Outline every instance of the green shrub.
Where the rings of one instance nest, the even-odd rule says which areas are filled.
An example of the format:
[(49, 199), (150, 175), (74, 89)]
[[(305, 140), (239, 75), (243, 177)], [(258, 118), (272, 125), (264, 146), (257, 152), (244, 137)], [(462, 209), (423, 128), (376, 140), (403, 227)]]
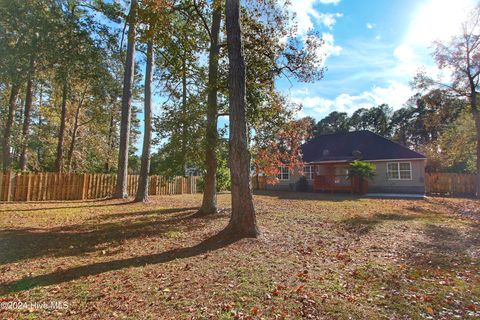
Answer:
[(217, 171), (216, 175), (217, 183), (216, 188), (217, 186), (217, 192), (224, 191), (229, 191), (231, 186), (230, 173), (230, 171), (228, 165), (228, 161), (227, 157), (222, 157), (218, 156), (217, 159)]
[(199, 177), (198, 177), (196, 181), (197, 191), (199, 192), (203, 192), (204, 188), (204, 182), (205, 184), (204, 178), (205, 177), (201, 176)]
[[(230, 189), (231, 184), (230, 175), (228, 168), (225, 170), (224, 168), (220, 167), (217, 170), (217, 174), (216, 176), (217, 182), (216, 186), (217, 192), (225, 191), (229, 191)], [(205, 184), (205, 180), (204, 176), (201, 176), (197, 178), (197, 189), (199, 192), (203, 192)]]
[(230, 174), (229, 169), (228, 167), (219, 167), (217, 170), (217, 183), (216, 188), (217, 186), (217, 192), (224, 191), (229, 191), (231, 186)]
[(376, 168), (374, 164), (367, 162), (358, 160), (354, 160), (350, 165), (350, 175), (352, 176), (356, 176), (365, 179), (372, 180), (376, 173)]

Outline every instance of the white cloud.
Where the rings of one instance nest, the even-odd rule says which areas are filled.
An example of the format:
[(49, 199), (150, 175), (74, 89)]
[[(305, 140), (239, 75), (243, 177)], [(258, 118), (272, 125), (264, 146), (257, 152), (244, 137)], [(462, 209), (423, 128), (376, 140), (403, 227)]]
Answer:
[(384, 87), (376, 86), (371, 90), (372, 96), (377, 105), (384, 103), (388, 104), (391, 108), (397, 109), (401, 108), (408, 99), (415, 93), (408, 84), (401, 83), (396, 81), (390, 81), (388, 86)]
[(329, 113), (333, 111), (346, 112), (351, 115), (356, 110), (360, 108), (370, 108), (385, 103), (395, 109), (399, 109), (414, 93), (408, 85), (395, 81), (390, 81), (387, 86), (382, 87), (378, 86), (374, 86), (370, 90), (364, 91), (357, 95), (352, 95), (348, 93), (341, 93), (333, 99), (329, 99), (318, 96), (311, 96), (308, 90), (304, 91), (298, 90), (292, 93), (292, 101), (303, 105), (303, 109), (301, 116), (309, 115), (319, 120), (324, 117)]
[(322, 46), (321, 46), (319, 50), (325, 55), (325, 59), (329, 57), (331, 55), (338, 55), (342, 52), (342, 47), (338, 45), (335, 45), (334, 37), (333, 34), (329, 33), (322, 33), (322, 38), (324, 42)]
[(341, 0), (292, 0), (289, 7), (292, 12), (296, 14), (297, 21), (298, 25), (298, 30), (297, 31), (298, 35), (303, 35), (305, 34), (314, 27), (314, 22), (312, 21), (312, 17), (316, 21), (323, 24), (331, 30), (336, 22), (336, 18), (342, 17), (344, 15), (341, 13), (322, 13), (315, 9), (314, 5), (319, 3), (324, 4), (338, 4)]
[[(327, 60), (330, 56), (334, 56), (339, 55), (342, 51), (342, 47), (338, 45), (335, 44), (335, 42), (333, 34), (329, 33), (322, 33), (321, 40), (322, 38), (323, 42), (318, 48), (316, 52), (318, 57), (321, 57), (321, 63), (320, 61), (321, 67), (325, 65)], [(306, 35), (302, 37), (302, 41), (306, 43), (308, 36)]]
[(432, 59), (427, 55), (427, 59), (419, 52), (422, 52), (414, 49), (416, 48), (407, 44), (403, 43), (395, 48), (392, 55), (396, 58), (395, 65), (390, 71), (393, 76), (402, 77), (407, 77), (408, 79), (412, 79), (418, 73), (420, 69), (424, 70), (426, 73), (432, 77), (437, 77), (441, 75), (441, 73), (437, 66), (433, 63)]
[(375, 24), (371, 23), (366, 23), (366, 27), (369, 29), (373, 29), (375, 26)]
[(331, 4), (338, 5), (336, 4), (340, 3), (341, 0), (321, 0), (319, 1), (323, 4)]
[(319, 14), (313, 7), (315, 0), (293, 0), (290, 7), (292, 11), (296, 14), (296, 18), (298, 25), (298, 29), (297, 31), (299, 35), (305, 34), (313, 28), (313, 23), (311, 17), (312, 16), (317, 19), (319, 18)]
[[(322, 0), (291, 0), (290, 10), (296, 14), (297, 26), (297, 34), (302, 40), (306, 40), (308, 31), (314, 29), (314, 22), (322, 24), (329, 29), (332, 30), (338, 18), (342, 17), (343, 13), (324, 13), (317, 11), (314, 7), (315, 4), (322, 3), (326, 4), (331, 3), (336, 4), (340, 1)], [(322, 64), (324, 64), (329, 56), (334, 55), (338, 55), (342, 51), (342, 47), (335, 44), (335, 42), (333, 34), (329, 32), (323, 32), (322, 37), (324, 44), (319, 49), (318, 55), (323, 56)]]
[(331, 30), (336, 22), (336, 18), (342, 17), (344, 15), (341, 13), (320, 13), (317, 19), (324, 25)]

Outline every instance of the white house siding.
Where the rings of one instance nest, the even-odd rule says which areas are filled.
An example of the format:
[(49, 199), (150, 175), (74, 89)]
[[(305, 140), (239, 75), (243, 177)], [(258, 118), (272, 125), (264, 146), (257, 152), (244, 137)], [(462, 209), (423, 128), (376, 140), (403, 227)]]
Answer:
[[(376, 167), (376, 174), (373, 180), (369, 180), (369, 192), (376, 193), (398, 193), (421, 194), (425, 193), (425, 187), (424, 183), (425, 179), (425, 160), (389, 160), (387, 161), (371, 161)], [(411, 162), (412, 180), (389, 180), (387, 174), (387, 163), (391, 162)], [(294, 172), (290, 172), (290, 180), (280, 180), (275, 184), (267, 185), (267, 190), (284, 190), (295, 191), (300, 175), (298, 170), (294, 170)], [(321, 166), (317, 174), (327, 174), (326, 168), (325, 166)], [(348, 167), (348, 163), (342, 164), (337, 163), (334, 167)], [(309, 179), (310, 190), (312, 190), (313, 181)]]
[[(369, 192), (376, 193), (398, 193), (421, 194), (425, 193), (425, 160), (400, 160), (396, 161), (392, 160), (393, 161), (377, 161), (373, 162), (376, 167), (376, 174), (373, 180), (369, 181)], [(389, 180), (387, 174), (387, 164), (393, 162), (411, 162), (411, 180)]]

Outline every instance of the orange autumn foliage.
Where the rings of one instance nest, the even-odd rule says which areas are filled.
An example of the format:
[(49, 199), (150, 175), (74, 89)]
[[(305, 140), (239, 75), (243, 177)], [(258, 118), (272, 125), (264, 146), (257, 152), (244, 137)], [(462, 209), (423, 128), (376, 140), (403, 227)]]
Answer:
[(306, 118), (298, 120), (293, 120), (287, 123), (277, 132), (273, 141), (264, 142), (263, 145), (257, 152), (254, 162), (256, 173), (265, 175), (268, 183), (273, 184), (278, 182), (277, 176), (280, 172), (280, 166), (285, 165), (292, 171), (296, 169), (303, 170), (303, 165), (301, 145), (311, 137), (311, 122)]

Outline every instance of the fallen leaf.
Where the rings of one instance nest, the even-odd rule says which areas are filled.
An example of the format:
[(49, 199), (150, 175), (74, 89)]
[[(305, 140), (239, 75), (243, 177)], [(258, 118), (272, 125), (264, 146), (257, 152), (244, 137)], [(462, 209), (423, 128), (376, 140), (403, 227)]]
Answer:
[(251, 311), (250, 311), (253, 316), (254, 314), (254, 316), (258, 314), (259, 311), (257, 307), (255, 306), (253, 307), (252, 307)]
[(426, 310), (427, 313), (431, 315), (434, 315), (434, 312), (432, 308), (431, 307), (427, 307)]

